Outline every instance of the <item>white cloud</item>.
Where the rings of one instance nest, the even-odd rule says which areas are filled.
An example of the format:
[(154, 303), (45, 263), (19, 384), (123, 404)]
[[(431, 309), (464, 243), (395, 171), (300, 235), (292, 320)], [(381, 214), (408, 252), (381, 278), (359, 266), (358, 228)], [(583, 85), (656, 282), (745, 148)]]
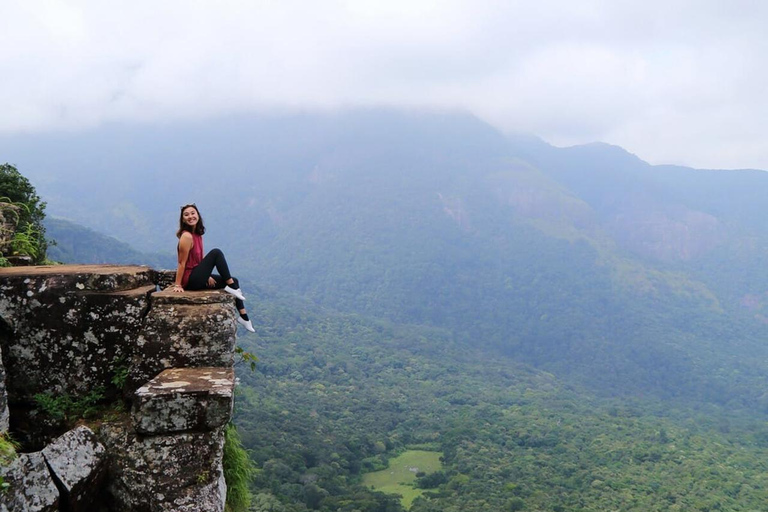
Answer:
[(768, 11), (763, 2), (682, 0), (612, 1), (373, 0), (148, 1), (89, 1), (0, 0), (0, 65), (5, 79), (0, 84), (0, 132), (81, 128), (113, 120), (145, 120), (192, 117), (271, 107), (332, 107), (365, 104), (422, 105), (469, 109), (503, 129), (533, 132), (558, 145), (602, 140), (618, 144), (655, 163), (674, 162), (705, 167), (768, 167), (768, 147), (764, 147), (768, 102), (764, 98)]

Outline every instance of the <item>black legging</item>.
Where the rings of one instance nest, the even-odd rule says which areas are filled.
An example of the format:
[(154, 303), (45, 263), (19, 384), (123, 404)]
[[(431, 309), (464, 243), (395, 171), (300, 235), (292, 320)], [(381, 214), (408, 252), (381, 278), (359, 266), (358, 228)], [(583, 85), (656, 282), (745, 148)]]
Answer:
[[(231, 276), (224, 254), (220, 249), (216, 248), (211, 250), (191, 272), (186, 287), (189, 290), (199, 290), (208, 289), (208, 278), (211, 277), (215, 280), (216, 284), (214, 288), (219, 289), (224, 288), (230, 278), (233, 280), (235, 287), (239, 286), (238, 279)], [(236, 298), (235, 300), (238, 311), (244, 309), (244, 304), (242, 300)], [(220, 275), (211, 273), (215, 267)]]

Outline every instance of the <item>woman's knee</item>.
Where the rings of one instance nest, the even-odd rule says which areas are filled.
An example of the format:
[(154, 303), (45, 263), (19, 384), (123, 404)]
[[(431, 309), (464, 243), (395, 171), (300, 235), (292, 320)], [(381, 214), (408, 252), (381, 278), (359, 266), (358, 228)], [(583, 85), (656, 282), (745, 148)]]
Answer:
[(216, 257), (220, 256), (223, 256), (223, 252), (219, 249), (217, 248), (215, 248), (211, 250), (210, 249), (209, 254), (214, 256)]

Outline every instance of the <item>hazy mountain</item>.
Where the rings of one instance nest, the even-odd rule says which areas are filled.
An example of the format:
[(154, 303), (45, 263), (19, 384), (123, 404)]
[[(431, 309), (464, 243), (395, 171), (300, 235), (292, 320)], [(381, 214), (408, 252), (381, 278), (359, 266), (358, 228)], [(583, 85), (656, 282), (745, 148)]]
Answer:
[(619, 148), (602, 144), (557, 149), (531, 136), (505, 136), (472, 116), (372, 110), (339, 114), (235, 118), (160, 126), (110, 126), (93, 132), (0, 138), (0, 154), (29, 177), (49, 204), (49, 211), (121, 239), (141, 250), (173, 254), (179, 205), (197, 201), (208, 227), (206, 247), (223, 246), (240, 275), (253, 283), (308, 297), (325, 306), (408, 324), (422, 324), (449, 330), (460, 344), (498, 352), (589, 385), (603, 393), (657, 395), (751, 406), (761, 404), (768, 362), (765, 261), (768, 234), (763, 224), (768, 177), (763, 171), (704, 171), (672, 166), (652, 166)]

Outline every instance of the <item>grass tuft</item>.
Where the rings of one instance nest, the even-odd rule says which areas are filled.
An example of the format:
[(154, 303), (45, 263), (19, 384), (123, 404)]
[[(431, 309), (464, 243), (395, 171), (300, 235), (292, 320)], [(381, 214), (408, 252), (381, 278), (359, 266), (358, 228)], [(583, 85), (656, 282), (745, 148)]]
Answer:
[(223, 459), (224, 474), (227, 486), (227, 491), (225, 512), (245, 512), (251, 507), (252, 495), (249, 486), (256, 470), (247, 452), (243, 447), (236, 427), (231, 423), (225, 428), (225, 439)]
[(12, 440), (7, 432), (2, 432), (0, 435), (0, 466), (6, 466), (17, 457), (18, 444)]

